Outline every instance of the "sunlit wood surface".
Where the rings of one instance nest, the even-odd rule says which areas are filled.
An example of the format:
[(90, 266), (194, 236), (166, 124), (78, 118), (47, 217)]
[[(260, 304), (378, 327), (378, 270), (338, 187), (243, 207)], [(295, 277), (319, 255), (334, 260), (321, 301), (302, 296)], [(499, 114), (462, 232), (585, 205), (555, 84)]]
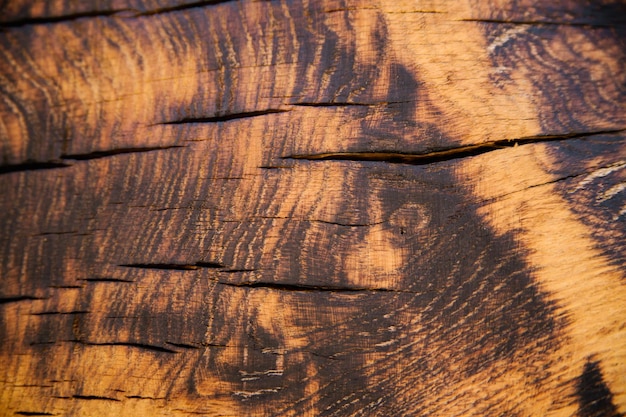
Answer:
[(0, 0), (0, 416), (621, 416), (626, 412), (626, 5), (621, 0), (490, 0), (266, 1), (104, 0), (95, 2)]

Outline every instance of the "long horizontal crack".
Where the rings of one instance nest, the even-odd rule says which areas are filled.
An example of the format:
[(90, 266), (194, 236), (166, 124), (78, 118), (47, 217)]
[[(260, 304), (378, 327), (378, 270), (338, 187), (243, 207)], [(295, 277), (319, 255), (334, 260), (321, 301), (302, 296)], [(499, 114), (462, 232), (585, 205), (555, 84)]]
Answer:
[(222, 115), (208, 117), (186, 118), (158, 123), (158, 125), (171, 125), (193, 123), (217, 123), (240, 119), (242, 119), (263, 116), (273, 114), (289, 112), (291, 110), (283, 109), (268, 109), (264, 110), (246, 112), (234, 113)]
[(71, 397), (75, 399), (88, 400), (100, 400), (111, 401), (120, 402), (121, 400), (115, 398), (109, 397), (90, 395), (74, 395)]
[(20, 411), (22, 410), (14, 412), (14, 415), (25, 416), (54, 416), (55, 414), (50, 413), (46, 412), (32, 411)]
[(351, 161), (369, 161), (417, 165), (425, 165), (480, 155), (485, 153), (510, 147), (521, 146), (528, 144), (558, 141), (580, 138), (604, 134), (623, 133), (626, 129), (611, 130), (555, 135), (532, 136), (514, 139), (508, 139), (488, 142), (480, 144), (463, 146), (455, 148), (444, 149), (425, 153), (406, 153), (386, 151), (356, 152), (333, 152), (314, 154), (300, 154), (285, 156), (281, 159), (319, 161), (338, 161), (342, 160)]
[(124, 154), (137, 153), (149, 152), (153, 151), (180, 148), (184, 148), (184, 146), (176, 145), (170, 145), (172, 146), (150, 147), (141, 147), (121, 148), (102, 151), (97, 151), (89, 153), (83, 154), (65, 154), (60, 156), (61, 159), (76, 160), (89, 160)]
[(157, 400), (164, 400), (168, 398), (166, 397), (152, 397), (148, 396), (132, 395), (127, 395), (126, 398), (131, 399), (150, 400), (154, 401)]
[(71, 342), (80, 344), (88, 346), (118, 346), (136, 348), (155, 352), (166, 353), (179, 353), (177, 351), (160, 346), (141, 343), (129, 342), (91, 342), (80, 340), (70, 340), (66, 342)]
[(12, 297), (8, 297), (0, 298), (0, 305), (2, 304), (6, 304), (16, 302), (25, 301), (42, 300), (46, 298), (44, 298), (32, 296), (14, 296)]
[(69, 167), (72, 165), (66, 163), (49, 161), (39, 162), (31, 161), (27, 161), (19, 164), (0, 166), (0, 175), (12, 173), (17, 172), (27, 171), (44, 170)]
[(143, 12), (136, 14), (136, 16), (149, 16), (167, 13), (208, 6), (211, 6), (234, 1), (235, 0), (207, 0), (203, 1), (200, 1), (183, 4), (177, 6), (165, 7)]
[(28, 315), (32, 315), (35, 316), (56, 315), (64, 315), (83, 314), (88, 314), (91, 312), (89, 311), (69, 311), (65, 312), (55, 311), (43, 311), (45, 312), (32, 313)]
[(226, 266), (220, 263), (212, 262), (197, 262), (193, 264), (160, 263), (144, 263), (122, 264), (118, 266), (125, 267), (147, 269), (174, 270), (185, 271), (193, 270), (197, 270), (202, 268), (217, 269), (223, 268)]
[(63, 154), (59, 156), (60, 160), (46, 161), (25, 161), (24, 163), (0, 166), (0, 175), (18, 172), (44, 170), (70, 167), (73, 165), (64, 161), (70, 160), (79, 161), (90, 160), (131, 153), (139, 153), (181, 148), (186, 146), (176, 145), (169, 146), (147, 147), (141, 147), (121, 148), (101, 151), (97, 151), (83, 154)]
[(293, 106), (306, 107), (370, 107), (376, 104), (361, 103), (339, 102), (298, 102), (289, 104)]
[(392, 292), (399, 293), (415, 293), (417, 292), (382, 288), (351, 287), (341, 286), (314, 285), (298, 284), (291, 284), (272, 282), (242, 282), (238, 283), (217, 281), (218, 284), (226, 286), (244, 288), (260, 288), (292, 292), (327, 292), (362, 293)]
[(166, 340), (166, 344), (176, 347), (180, 348), (189, 349), (200, 349), (203, 347), (201, 346), (194, 345), (182, 343), (167, 342)]
[(393, 101), (373, 102), (369, 103), (363, 102), (335, 102), (332, 101), (328, 102), (293, 102), (288, 105), (299, 107), (364, 107), (383, 106), (393, 104), (397, 104), (412, 103), (415, 101)]

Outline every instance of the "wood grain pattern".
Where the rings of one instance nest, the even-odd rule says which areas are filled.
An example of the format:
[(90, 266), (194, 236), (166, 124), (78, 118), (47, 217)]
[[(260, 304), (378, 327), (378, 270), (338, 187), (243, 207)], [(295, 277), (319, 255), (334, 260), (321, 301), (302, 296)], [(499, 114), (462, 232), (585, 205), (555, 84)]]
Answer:
[(161, 415), (414, 416), (418, 415), (617, 416), (626, 414), (626, 227), (626, 3), (619, 1), (376, 1), (248, 1), (118, 0), (84, 3), (58, 0), (50, 2), (0, 1), (0, 352), (0, 415)]

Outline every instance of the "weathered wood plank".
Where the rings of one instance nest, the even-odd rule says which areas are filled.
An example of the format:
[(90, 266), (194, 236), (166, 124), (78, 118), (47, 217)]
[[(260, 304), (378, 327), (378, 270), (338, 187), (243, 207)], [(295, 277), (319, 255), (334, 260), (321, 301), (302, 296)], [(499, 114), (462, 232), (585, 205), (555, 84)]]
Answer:
[(89, 6), (62, 2), (3, 5), (0, 71), (1, 103), (0, 226), (0, 407), (6, 415), (582, 415), (620, 415), (626, 412), (626, 307), (625, 269), (626, 83), (623, 2), (532, 4), (528, 2), (252, 2), (97, 2)]

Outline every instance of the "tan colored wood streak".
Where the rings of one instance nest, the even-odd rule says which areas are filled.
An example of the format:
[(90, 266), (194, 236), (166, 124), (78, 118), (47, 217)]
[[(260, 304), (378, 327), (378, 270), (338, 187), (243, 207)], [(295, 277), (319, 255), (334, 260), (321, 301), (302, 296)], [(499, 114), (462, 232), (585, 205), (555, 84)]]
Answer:
[[(518, 230), (517, 238), (521, 246), (529, 248), (528, 261), (534, 268), (534, 274), (542, 289), (556, 301), (559, 315), (567, 321), (568, 325), (561, 347), (555, 354), (555, 360), (563, 365), (554, 370), (554, 380), (549, 382), (550, 387), (546, 392), (554, 393), (563, 398), (574, 395), (574, 383), (588, 358), (600, 359), (603, 366), (602, 370), (620, 408), (624, 412), (625, 375), (626, 353), (620, 347), (626, 343), (625, 315), (626, 291), (622, 269), (611, 264), (596, 247), (592, 233), (570, 210), (566, 201), (558, 195), (564, 191), (551, 182), (560, 178), (548, 170), (559, 163), (548, 153), (550, 147), (534, 146), (530, 148), (514, 148), (493, 156), (483, 163), (472, 161), (459, 167), (459, 176), (476, 182), (475, 192), (478, 198), (488, 201), (481, 211), (495, 229), (505, 233), (511, 230)], [(585, 171), (592, 173), (604, 165), (599, 161), (590, 161), (588, 165), (568, 187), (571, 191), (583, 180)], [(543, 415), (571, 415), (576, 412), (577, 404), (570, 404), (562, 409), (552, 410), (548, 407), (542, 411)], [(622, 148), (612, 166), (623, 164), (626, 149)], [(513, 161), (524, 169), (510, 170)], [(556, 398), (548, 398), (548, 405), (556, 403)]]
[[(428, 91), (437, 92), (433, 100), (442, 116), (451, 122), (445, 125), (445, 132), (462, 144), (474, 143), (497, 139), (529, 136), (539, 133), (540, 129), (535, 121), (537, 116), (524, 91), (530, 89), (525, 79), (499, 90), (485, 87), (491, 84), (490, 77), (497, 70), (491, 65), (483, 35), (479, 26), (457, 21), (472, 10), (463, 2), (458, 2), (451, 18), (448, 13), (410, 13), (411, 8), (401, 2), (382, 3), (387, 15), (390, 37), (397, 59), (409, 67), (422, 80), (427, 80)], [(417, 52), (428, 50), (439, 51), (435, 54)], [(451, 48), (447, 45), (463, 45), (462, 49)], [(507, 123), (495, 124), (504, 119)], [(416, 28), (407, 33), (406, 28)]]
[[(623, 409), (622, 349), (605, 349), (603, 340), (619, 345), (620, 288), (612, 279), (617, 322), (597, 312), (597, 300), (576, 299), (558, 286), (555, 258), (571, 262), (551, 243), (565, 241), (581, 256), (582, 273), (597, 280), (608, 264), (580, 224), (551, 185), (525, 189), (557, 178), (549, 169), (558, 163), (539, 145), (506, 149), (466, 160), (419, 167), (345, 161), (293, 161), (283, 156), (329, 152), (385, 150), (411, 152), (539, 134), (621, 128), (619, 77), (601, 68), (621, 69), (619, 50), (610, 38), (599, 49), (580, 27), (554, 29), (558, 36), (546, 40), (531, 38), (533, 46), (559, 63), (543, 69), (566, 98), (579, 92), (557, 68), (574, 64), (592, 73), (600, 92), (584, 99), (602, 111), (586, 113), (572, 106), (572, 118), (546, 125), (553, 108), (534, 99), (542, 95), (530, 66), (512, 72), (510, 83), (494, 86), (494, 60), (480, 23), (460, 20), (476, 16), (477, 8), (438, 1), (418, 4), (381, 2), (376, 10), (360, 4), (240, 2), (150, 17), (85, 20), (10, 32), (3, 37), (3, 51), (15, 68), (1, 67), (10, 102), (21, 101), (29, 110), (21, 114), (8, 104), (4, 163), (56, 160), (60, 155), (119, 148), (178, 144), (186, 147), (116, 155), (72, 163), (71, 168), (4, 174), (0, 187), (10, 214), (3, 218), (2, 263), (2, 294), (48, 298), (7, 303), (5, 333), (14, 336), (2, 344), (3, 389), (0, 399), (7, 409), (81, 415), (223, 414), (238, 415), (503, 415), (538, 415), (576, 412), (573, 378), (579, 377), (587, 355), (596, 354), (616, 401)], [(277, 108), (290, 111), (222, 122), (158, 125), (163, 122)], [(232, 286), (258, 282), (343, 288), (357, 292), (298, 291)], [(542, 294), (515, 287), (532, 268)], [(187, 265), (187, 271), (123, 266), (146, 263)], [(368, 106), (302, 107), (293, 103), (333, 103), (360, 103)], [(537, 219), (547, 208), (560, 215), (546, 225)], [(540, 300), (545, 293), (559, 305), (556, 316)], [(590, 327), (594, 319), (606, 324), (609, 336)], [(571, 227), (564, 230), (545, 229), (558, 220)], [(197, 262), (221, 263), (222, 268), (196, 267)], [(576, 325), (599, 340), (577, 336)], [(520, 174), (507, 175), (509, 166), (524, 167)], [(487, 199), (480, 217), (470, 214)], [(520, 230), (515, 246), (506, 237)], [(569, 55), (569, 39), (580, 53)], [(512, 209), (527, 215), (521, 224)], [(74, 66), (60, 66), (68, 55)], [(510, 319), (513, 330), (501, 325)]]

